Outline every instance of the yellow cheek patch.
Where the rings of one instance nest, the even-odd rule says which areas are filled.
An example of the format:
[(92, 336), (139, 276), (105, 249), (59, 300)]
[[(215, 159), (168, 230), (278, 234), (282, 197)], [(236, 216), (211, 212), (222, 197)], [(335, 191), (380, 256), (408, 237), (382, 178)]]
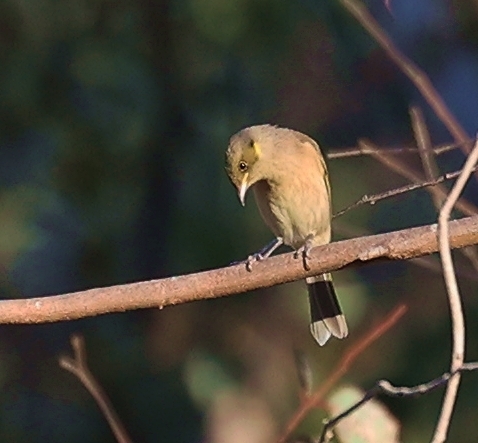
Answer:
[(252, 148), (254, 152), (256, 158), (258, 159), (260, 158), (262, 154), (261, 145), (259, 143), (255, 142), (252, 144)]

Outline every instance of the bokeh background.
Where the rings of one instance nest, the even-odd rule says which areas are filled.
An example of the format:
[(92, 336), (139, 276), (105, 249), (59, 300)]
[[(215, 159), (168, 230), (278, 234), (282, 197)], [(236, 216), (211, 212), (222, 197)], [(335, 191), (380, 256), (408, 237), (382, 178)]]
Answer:
[[(191, 272), (223, 266), (261, 248), (272, 237), (262, 223), (251, 197), (243, 210), (222, 168), (229, 135), (248, 125), (269, 122), (302, 130), (317, 139), (325, 151), (354, 145), (363, 136), (384, 147), (414, 144), (408, 111), (410, 104), (422, 106), (434, 144), (453, 140), (408, 80), (336, 1), (222, 0), (1, 0), (0, 11), (0, 292), (5, 299), (48, 295)], [(74, 377), (58, 367), (57, 356), (70, 352), (69, 335), (75, 331), (85, 335), (91, 369), (102, 383), (135, 442), (271, 442), (298, 405), (299, 388), (293, 354), (296, 349), (307, 354), (317, 387), (327, 376), (346, 348), (401, 301), (410, 309), (398, 325), (363, 354), (343, 381), (367, 388), (379, 377), (412, 386), (440, 375), (449, 366), (450, 328), (445, 291), (441, 273), (409, 262), (337, 272), (334, 279), (352, 330), (349, 339), (318, 348), (308, 334), (308, 311), (304, 285), (300, 282), (241, 295), (158, 310), (147, 310), (47, 325), (4, 325), (0, 326), (0, 442), (111, 442), (115, 441), (93, 400)], [(426, 71), (444, 99), (471, 137), (478, 129), (478, 6), (473, 0), (404, 0), (387, 2), (369, 1), (368, 7), (397, 45)], [(350, 212), (334, 224), (335, 239), (435, 222), (436, 211), (428, 194), (420, 191)], [(407, 182), (369, 157), (329, 160), (335, 211), (368, 193), (380, 192)], [(383, 400), (403, 425), (403, 441), (428, 441), (437, 418), (443, 391), (439, 390), (420, 399)], [(475, 442), (478, 431), (478, 374), (465, 375), (451, 429), (451, 441)], [(468, 319), (468, 361), (478, 357), (476, 272), (460, 254), (455, 254)], [(297, 433), (318, 435), (325, 412), (319, 410), (304, 422)], [(465, 159), (459, 150), (438, 159), (443, 172), (458, 169)], [(420, 159), (411, 155), (400, 158), (421, 173)], [(467, 198), (478, 205), (477, 186), (467, 189)]]

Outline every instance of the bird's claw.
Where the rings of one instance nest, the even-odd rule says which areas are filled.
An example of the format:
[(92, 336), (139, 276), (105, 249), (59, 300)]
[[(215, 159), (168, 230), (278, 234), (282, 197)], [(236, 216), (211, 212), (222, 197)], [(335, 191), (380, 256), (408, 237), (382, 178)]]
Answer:
[(242, 264), (240, 263), (245, 263), (247, 272), (252, 272), (252, 263), (262, 261), (269, 257), (277, 248), (283, 244), (283, 240), (281, 237), (277, 237), (258, 252), (248, 256), (246, 260), (238, 262), (231, 263), (231, 265)]
[(230, 263), (229, 266), (233, 266), (241, 264), (245, 264), (246, 269), (248, 272), (252, 272), (252, 264), (255, 262), (261, 261), (265, 259), (263, 255), (259, 253), (256, 253), (251, 255), (245, 260), (235, 261)]
[(264, 260), (264, 256), (263, 255), (259, 253), (256, 253), (249, 256), (248, 257), (245, 261), (246, 269), (248, 272), (252, 272), (252, 265), (255, 261), (256, 262)]
[(307, 244), (305, 244), (305, 245), (296, 250), (294, 254), (294, 258), (297, 259), (301, 257), (303, 262), (303, 266), (306, 271), (309, 271), (310, 269), (308, 262), (311, 259), (310, 252), (311, 247)]

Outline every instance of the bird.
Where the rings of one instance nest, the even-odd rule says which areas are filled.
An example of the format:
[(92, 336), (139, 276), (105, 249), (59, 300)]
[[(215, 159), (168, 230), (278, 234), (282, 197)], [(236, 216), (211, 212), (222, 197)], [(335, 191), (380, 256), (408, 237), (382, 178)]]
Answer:
[[(302, 256), (306, 269), (310, 249), (331, 242), (331, 220), (332, 216), (330, 187), (327, 167), (319, 146), (312, 138), (295, 130), (268, 124), (245, 127), (231, 137), (226, 152), (226, 172), (237, 192), (240, 202), (244, 207), (247, 191), (252, 188), (258, 208), (263, 220), (275, 236), (274, 240), (257, 253), (250, 255), (246, 261), (247, 270), (251, 270), (253, 262), (266, 259), (283, 243), (295, 250), (295, 257)], [(341, 339), (348, 335), (348, 327), (334, 288), (331, 273), (306, 278), (311, 316), (310, 331), (317, 343), (322, 347), (332, 336)]]

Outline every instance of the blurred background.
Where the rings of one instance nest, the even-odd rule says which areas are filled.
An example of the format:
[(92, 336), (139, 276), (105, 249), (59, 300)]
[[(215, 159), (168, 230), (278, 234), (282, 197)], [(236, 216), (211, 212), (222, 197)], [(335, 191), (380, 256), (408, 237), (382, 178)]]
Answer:
[[(224, 266), (257, 250), (271, 239), (251, 197), (243, 209), (223, 170), (224, 154), (230, 135), (247, 125), (270, 122), (300, 130), (317, 139), (325, 151), (353, 146), (364, 136), (384, 148), (414, 145), (408, 106), (421, 106), (435, 145), (453, 140), (412, 85), (338, 2), (259, 0), (1, 0), (0, 9), (0, 292), (5, 299), (41, 296), (181, 274)], [(0, 442), (114, 442), (114, 438), (92, 398), (72, 375), (58, 368), (57, 356), (70, 353), (69, 337), (74, 331), (85, 335), (90, 366), (108, 394), (135, 442), (272, 442), (298, 405), (300, 390), (293, 356), (296, 349), (308, 356), (316, 387), (328, 376), (344, 350), (399, 303), (409, 304), (407, 316), (360, 357), (343, 382), (368, 388), (379, 378), (411, 386), (432, 379), (449, 368), (450, 328), (446, 295), (437, 256), (425, 264), (408, 262), (335, 272), (336, 286), (351, 329), (349, 339), (318, 348), (309, 335), (306, 291), (302, 282), (215, 300), (46, 325), (0, 325)], [(368, 1), (369, 9), (401, 49), (426, 71), (449, 107), (471, 137), (478, 130), (478, 5), (473, 0)], [(435, 222), (437, 214), (428, 192), (418, 191), (347, 213), (333, 224), (335, 240)], [(372, 158), (329, 159), (335, 211), (363, 196), (408, 183)], [(440, 409), (443, 389), (421, 398), (383, 401), (403, 425), (403, 441), (428, 441)], [(474, 442), (478, 431), (478, 374), (466, 374), (451, 427), (451, 441)], [(476, 317), (478, 313), (476, 272), (461, 254), (455, 253), (468, 322), (468, 360), (478, 359)], [(460, 169), (465, 156), (457, 149), (437, 159), (442, 172)], [(317, 410), (299, 427), (298, 434), (318, 435), (325, 412)], [(398, 158), (422, 174), (420, 159), (415, 154)], [(467, 198), (478, 205), (476, 181), (467, 191)]]

